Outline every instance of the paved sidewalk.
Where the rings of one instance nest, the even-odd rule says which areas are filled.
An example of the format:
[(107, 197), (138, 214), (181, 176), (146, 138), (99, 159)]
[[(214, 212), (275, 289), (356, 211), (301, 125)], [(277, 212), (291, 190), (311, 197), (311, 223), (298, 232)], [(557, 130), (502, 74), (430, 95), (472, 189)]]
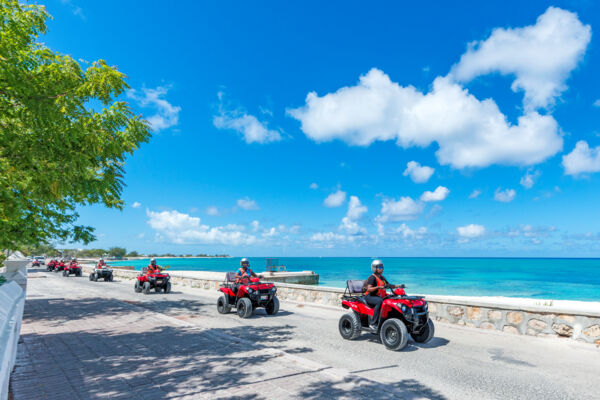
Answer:
[[(77, 282), (73, 280), (74, 291), (67, 297), (57, 296), (50, 279), (30, 279), (16, 366), (11, 381), (13, 400), (44, 399), (151, 399), (174, 398), (180, 399), (225, 398), (253, 399), (324, 398), (420, 398), (405, 383), (401, 388), (378, 383), (311, 362), (306, 358), (267, 348), (237, 339), (217, 329), (206, 329), (117, 300), (92, 297), (75, 289)], [(242, 327), (252, 331), (251, 336), (278, 337), (272, 326), (262, 329)], [(426, 398), (443, 398), (432, 391)]]

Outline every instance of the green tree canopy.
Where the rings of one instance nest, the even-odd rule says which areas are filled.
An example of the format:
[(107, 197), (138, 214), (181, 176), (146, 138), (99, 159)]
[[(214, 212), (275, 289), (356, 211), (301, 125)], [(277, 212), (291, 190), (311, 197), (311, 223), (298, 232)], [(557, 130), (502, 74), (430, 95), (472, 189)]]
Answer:
[(150, 139), (149, 124), (140, 116), (135, 116), (127, 103), (117, 99), (128, 88), (124, 74), (102, 60), (87, 64), (53, 51), (37, 41), (39, 36), (47, 31), (45, 21), (50, 17), (43, 6), (20, 4), (16, 1), (0, 0), (0, 249), (14, 249), (24, 246), (32, 246), (57, 240), (89, 242), (94, 239), (92, 227), (77, 225), (76, 206), (100, 203), (109, 208), (122, 208), (123, 168), (125, 158)]
[(125, 256), (127, 252), (125, 248), (119, 247), (113, 247), (109, 249), (108, 252), (109, 255), (117, 258), (121, 258)]

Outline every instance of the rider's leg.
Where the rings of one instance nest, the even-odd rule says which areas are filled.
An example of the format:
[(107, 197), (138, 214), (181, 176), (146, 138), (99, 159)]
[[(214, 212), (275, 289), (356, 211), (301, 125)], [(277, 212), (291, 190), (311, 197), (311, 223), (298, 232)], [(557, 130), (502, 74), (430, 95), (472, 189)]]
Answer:
[(374, 307), (373, 314), (373, 315), (370, 321), (370, 325), (376, 325), (378, 324), (381, 305), (383, 301), (381, 297), (373, 295), (369, 295), (364, 298), (369, 305)]

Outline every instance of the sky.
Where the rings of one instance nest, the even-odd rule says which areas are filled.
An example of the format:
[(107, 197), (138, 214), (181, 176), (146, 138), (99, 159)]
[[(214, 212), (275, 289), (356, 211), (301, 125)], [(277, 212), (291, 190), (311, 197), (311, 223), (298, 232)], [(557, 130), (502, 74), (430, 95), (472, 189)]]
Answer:
[(119, 246), (145, 253), (223, 253), (239, 256), (391, 256), (600, 257), (600, 46), (594, 30), (600, 29), (600, 3), (589, 1), (360, 2), (356, 1), (250, 2), (161, 2), (50, 0), (42, 2), (53, 16), (41, 40), (54, 50), (88, 62), (102, 58), (126, 74), (131, 89), (122, 97), (151, 123), (154, 137), (127, 160), (123, 211), (93, 206), (79, 208), (80, 223), (95, 227), (97, 238), (88, 248)]

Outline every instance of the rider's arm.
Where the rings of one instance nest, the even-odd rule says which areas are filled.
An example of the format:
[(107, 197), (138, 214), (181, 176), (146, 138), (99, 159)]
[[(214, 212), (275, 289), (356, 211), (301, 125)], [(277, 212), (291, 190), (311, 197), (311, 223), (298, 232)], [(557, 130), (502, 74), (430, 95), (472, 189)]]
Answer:
[(371, 294), (381, 288), (376, 285), (376, 281), (374, 277), (372, 275), (368, 278), (367, 283), (367, 289), (366, 291), (370, 294)]
[(254, 277), (258, 277), (258, 275), (253, 271), (251, 271), (251, 276)]

